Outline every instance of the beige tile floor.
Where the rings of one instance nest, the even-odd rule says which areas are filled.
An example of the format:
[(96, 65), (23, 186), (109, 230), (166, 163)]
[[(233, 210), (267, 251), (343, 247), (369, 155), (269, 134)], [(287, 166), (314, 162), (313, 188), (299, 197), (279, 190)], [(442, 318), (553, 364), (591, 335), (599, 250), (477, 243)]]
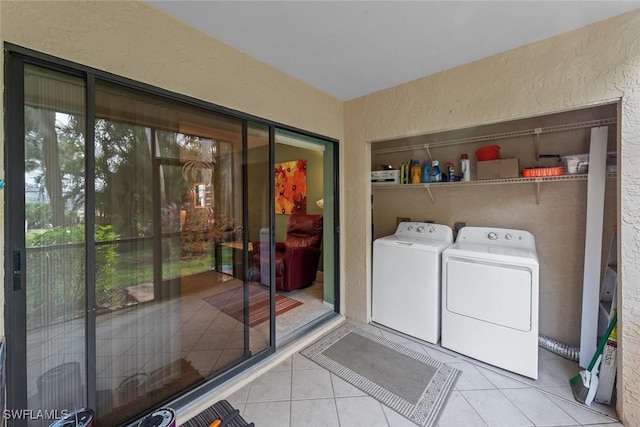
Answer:
[[(448, 363), (463, 371), (439, 419), (437, 427), (450, 427), (585, 426), (621, 426), (613, 416), (613, 409), (599, 405), (590, 408), (575, 401), (567, 380), (579, 371), (578, 365), (545, 350), (540, 349), (540, 378), (536, 381), (492, 367), (430, 344), (417, 341), (377, 326), (356, 324), (364, 329)], [(392, 410), (298, 353), (291, 357), (234, 393), (226, 399), (240, 410), (245, 419), (261, 427), (309, 427), (318, 426), (363, 427), (402, 427), (416, 425)]]

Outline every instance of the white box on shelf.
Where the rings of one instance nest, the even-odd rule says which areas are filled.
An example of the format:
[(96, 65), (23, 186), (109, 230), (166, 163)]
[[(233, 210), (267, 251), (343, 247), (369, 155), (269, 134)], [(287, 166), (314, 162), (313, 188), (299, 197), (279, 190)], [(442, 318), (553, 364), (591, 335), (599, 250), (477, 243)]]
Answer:
[(372, 184), (399, 184), (400, 170), (377, 170), (375, 171), (371, 171), (371, 180)]

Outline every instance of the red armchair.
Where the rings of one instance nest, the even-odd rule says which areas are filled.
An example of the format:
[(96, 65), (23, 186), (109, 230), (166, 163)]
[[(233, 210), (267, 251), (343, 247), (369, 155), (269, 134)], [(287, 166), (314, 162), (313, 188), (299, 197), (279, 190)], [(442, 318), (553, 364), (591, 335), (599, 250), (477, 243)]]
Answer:
[[(315, 279), (318, 267), (321, 250), (321, 245), (323, 226), (323, 217), (319, 215), (298, 214), (290, 216), (284, 242), (276, 242), (275, 267), (275, 281), (277, 290), (286, 292), (311, 285)], [(255, 267), (260, 267), (260, 254), (258, 250), (253, 256)]]

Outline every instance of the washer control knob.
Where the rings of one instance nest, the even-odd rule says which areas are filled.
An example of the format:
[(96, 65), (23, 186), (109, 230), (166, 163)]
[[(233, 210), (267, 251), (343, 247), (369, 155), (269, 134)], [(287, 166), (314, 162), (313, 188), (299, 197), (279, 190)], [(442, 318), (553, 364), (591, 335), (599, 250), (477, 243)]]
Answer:
[(505, 239), (507, 240), (511, 240), (513, 236), (512, 235), (508, 233), (508, 234), (505, 235)]
[(494, 232), (489, 232), (488, 234), (488, 238), (491, 240), (497, 240), (498, 238), (498, 234)]
[(433, 227), (429, 229), (429, 233), (435, 233), (436, 231), (437, 230)]
[(425, 227), (423, 226), (418, 226), (417, 228), (417, 232), (422, 233), (424, 232)]
[(413, 230), (413, 226), (409, 225), (407, 228), (408, 231), (412, 231)]

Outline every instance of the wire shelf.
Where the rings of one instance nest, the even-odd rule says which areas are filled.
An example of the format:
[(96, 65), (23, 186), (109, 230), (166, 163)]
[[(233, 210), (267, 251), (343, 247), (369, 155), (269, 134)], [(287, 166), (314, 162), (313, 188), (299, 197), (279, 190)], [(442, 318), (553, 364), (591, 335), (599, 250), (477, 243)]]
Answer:
[[(579, 181), (588, 179), (588, 174), (572, 174), (565, 175), (542, 177), (518, 178), (510, 178), (487, 180), (461, 181), (432, 183), (408, 184), (383, 184), (371, 183), (372, 189), (399, 189), (397, 188), (410, 189), (439, 188), (445, 188), (463, 186), (492, 185), (517, 184), (538, 183), (564, 181)], [(607, 178), (614, 178), (618, 175), (614, 172), (607, 172)]]
[(578, 129), (603, 126), (617, 123), (617, 118), (607, 118), (603, 119), (581, 122), (558, 125), (546, 127), (531, 129), (487, 135), (444, 141), (440, 141), (423, 144), (416, 144), (408, 146), (402, 146), (376, 150), (372, 150), (372, 154), (385, 154), (406, 151), (410, 151), (448, 146), (471, 143), (518, 137), (531, 136), (538, 134), (542, 134), (569, 131)]

